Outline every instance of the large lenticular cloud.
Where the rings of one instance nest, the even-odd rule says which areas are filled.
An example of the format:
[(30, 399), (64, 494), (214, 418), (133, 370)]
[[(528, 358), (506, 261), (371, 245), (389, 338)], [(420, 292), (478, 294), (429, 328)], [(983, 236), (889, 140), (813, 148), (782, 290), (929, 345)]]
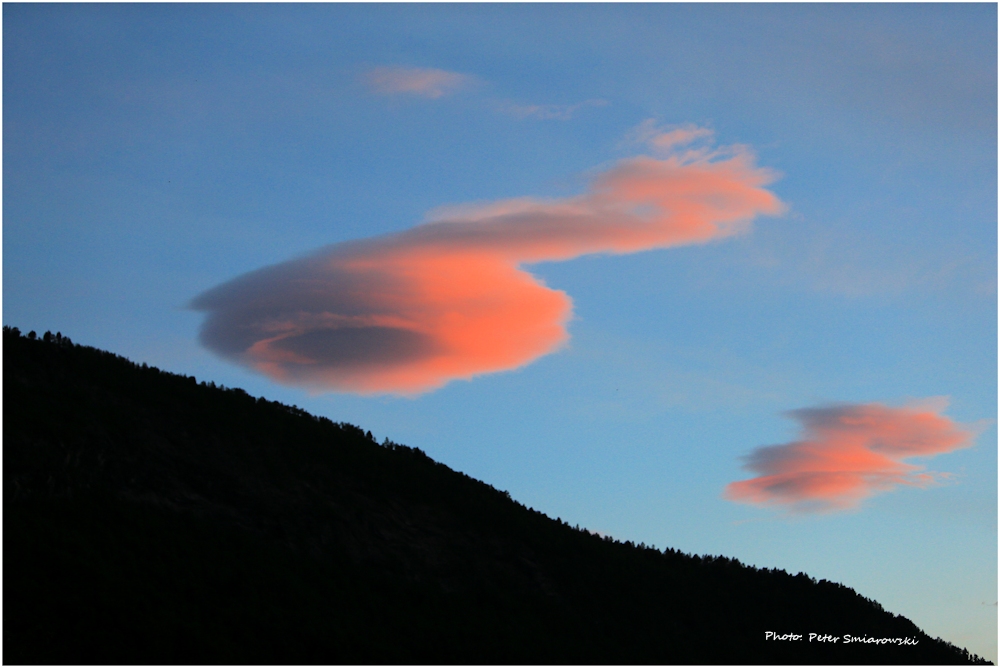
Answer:
[(973, 433), (939, 413), (945, 407), (943, 402), (922, 404), (897, 409), (878, 404), (840, 405), (791, 411), (789, 415), (802, 424), (802, 439), (790, 443), (756, 448), (746, 459), (745, 469), (758, 473), (758, 477), (728, 484), (724, 496), (733, 501), (761, 505), (784, 506), (796, 511), (819, 512), (852, 508), (865, 498), (901, 485), (925, 486), (934, 482), (934, 477), (919, 466), (903, 462), (907, 458), (932, 456), (971, 446)]
[(328, 246), (311, 255), (242, 275), (197, 297), (191, 306), (209, 313), (200, 334), (202, 343), (220, 355), (260, 371), (279, 382), (323, 390), (372, 393), (418, 394), (456, 380), (519, 367), (562, 346), (569, 339), (565, 328), (573, 307), (566, 293), (551, 289), (522, 268), (529, 263), (569, 259), (592, 253), (625, 253), (708, 241), (742, 231), (756, 215), (779, 213), (783, 204), (763, 187), (773, 180), (773, 173), (755, 166), (751, 154), (739, 147), (725, 150), (690, 150), (657, 158), (641, 156), (623, 160), (594, 178), (585, 194), (561, 200), (519, 199), (438, 209), (426, 223), (397, 234)]

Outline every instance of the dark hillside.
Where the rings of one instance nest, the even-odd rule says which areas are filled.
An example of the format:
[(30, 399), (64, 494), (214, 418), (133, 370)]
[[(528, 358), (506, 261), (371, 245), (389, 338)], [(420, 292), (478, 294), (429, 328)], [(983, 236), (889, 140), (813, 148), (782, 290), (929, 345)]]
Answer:
[[(777, 571), (751, 569), (733, 560), (661, 551), (593, 536), (516, 503), (509, 495), (433, 461), (419, 450), (387, 442), (380, 446), (359, 428), (312, 416), (301, 410), (130, 362), (111, 353), (75, 345), (59, 335), (36, 340), (4, 327), (3, 342), (3, 646), (5, 663), (962, 663), (978, 659), (943, 641), (930, 639), (911, 623), (841, 585)], [(809, 633), (910, 639), (917, 645), (807, 642)], [(807, 634), (801, 641), (765, 641), (766, 631)]]

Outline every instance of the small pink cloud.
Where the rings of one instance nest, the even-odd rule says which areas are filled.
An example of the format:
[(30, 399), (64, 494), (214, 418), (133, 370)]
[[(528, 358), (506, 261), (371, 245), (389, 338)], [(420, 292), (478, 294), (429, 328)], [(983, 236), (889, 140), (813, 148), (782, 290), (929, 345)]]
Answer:
[(700, 139), (709, 139), (715, 135), (713, 130), (692, 124), (687, 124), (680, 126), (675, 126), (668, 129), (657, 126), (655, 119), (647, 119), (633, 129), (629, 136), (629, 141), (634, 144), (646, 144), (659, 151), (668, 153), (674, 152), (677, 147), (688, 145)]
[(523, 198), (441, 208), (431, 212), (428, 222), (397, 234), (334, 245), (307, 256), (240, 276), (197, 297), (192, 306), (209, 314), (201, 330), (201, 341), (214, 352), (285, 383), (326, 390), (362, 393), (419, 394), (456, 380), (520, 367), (563, 346), (569, 337), (565, 327), (572, 314), (572, 300), (562, 291), (552, 289), (523, 268), (530, 263), (564, 260), (595, 253), (625, 253), (712, 241), (746, 230), (754, 216), (780, 213), (784, 205), (764, 187), (775, 178), (771, 171), (757, 167), (748, 151), (736, 149), (726, 158), (697, 156), (635, 157), (623, 160), (595, 177), (584, 194), (564, 199)]
[(713, 136), (713, 131), (706, 128), (702, 128), (691, 126), (660, 133), (651, 137), (648, 141), (654, 146), (663, 150), (671, 150), (675, 147), (689, 144), (700, 138), (705, 138)]
[(788, 413), (802, 425), (802, 439), (794, 442), (756, 448), (746, 459), (745, 469), (758, 473), (758, 477), (731, 483), (725, 488), (724, 497), (732, 501), (759, 505), (784, 506), (798, 512), (819, 512), (854, 508), (865, 498), (904, 485), (925, 487), (948, 475), (925, 473), (923, 467), (902, 461), (914, 457), (929, 457), (971, 446), (974, 432), (939, 414), (947, 404), (943, 399), (936, 399), (898, 409), (875, 403), (800, 409)]
[(472, 77), (459, 73), (430, 68), (398, 67), (376, 67), (365, 73), (364, 79), (370, 89), (377, 93), (385, 95), (410, 94), (434, 99), (453, 92), (472, 81)]

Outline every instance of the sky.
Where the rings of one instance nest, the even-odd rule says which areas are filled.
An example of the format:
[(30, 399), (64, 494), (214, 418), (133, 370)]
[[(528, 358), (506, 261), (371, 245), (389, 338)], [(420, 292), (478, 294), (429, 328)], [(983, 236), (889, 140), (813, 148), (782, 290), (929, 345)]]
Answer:
[(50, 330), (139, 361), (294, 405), (414, 447), (554, 517), (605, 535), (842, 582), (927, 631), (997, 662), (997, 10), (995, 4), (849, 5), (32, 5), (3, 5), (3, 324), (40, 332)]

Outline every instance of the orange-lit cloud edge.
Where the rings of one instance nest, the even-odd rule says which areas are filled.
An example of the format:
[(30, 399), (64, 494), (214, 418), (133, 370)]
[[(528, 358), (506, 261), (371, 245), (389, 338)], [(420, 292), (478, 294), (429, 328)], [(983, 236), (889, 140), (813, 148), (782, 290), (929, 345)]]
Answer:
[(559, 261), (597, 253), (619, 254), (708, 242), (744, 231), (758, 214), (779, 215), (784, 205), (765, 187), (777, 177), (773, 171), (758, 167), (746, 147), (710, 148), (711, 130), (689, 126), (661, 132), (647, 121), (640, 137), (655, 153), (623, 159), (593, 178), (584, 194), (562, 199), (523, 198), (438, 208), (422, 224), (400, 233), (328, 246), (310, 255), (248, 273), (199, 295), (190, 305), (207, 313), (199, 338), (214, 353), (261, 372), (278, 382), (323, 391), (414, 396), (440, 387), (453, 380), (518, 368), (563, 346), (569, 338), (565, 327), (572, 314), (572, 299), (524, 270), (524, 266), (543, 261)]
[(956, 423), (941, 413), (947, 405), (947, 400), (936, 398), (900, 407), (890, 407), (879, 403), (830, 405), (791, 411), (787, 414), (801, 424), (801, 438), (793, 442), (756, 448), (745, 460), (744, 469), (757, 473), (757, 477), (731, 483), (725, 489), (723, 496), (732, 501), (757, 505), (785, 508), (794, 513), (830, 512), (857, 508), (864, 499), (902, 485), (924, 487), (934, 484), (947, 475), (929, 473), (921, 466), (903, 461), (911, 458), (935, 456), (973, 445), (975, 429)]
[(473, 81), (469, 75), (433, 68), (403, 67), (382, 66), (373, 68), (364, 73), (362, 78), (373, 92), (384, 95), (392, 95), (407, 94), (436, 99), (453, 92)]

